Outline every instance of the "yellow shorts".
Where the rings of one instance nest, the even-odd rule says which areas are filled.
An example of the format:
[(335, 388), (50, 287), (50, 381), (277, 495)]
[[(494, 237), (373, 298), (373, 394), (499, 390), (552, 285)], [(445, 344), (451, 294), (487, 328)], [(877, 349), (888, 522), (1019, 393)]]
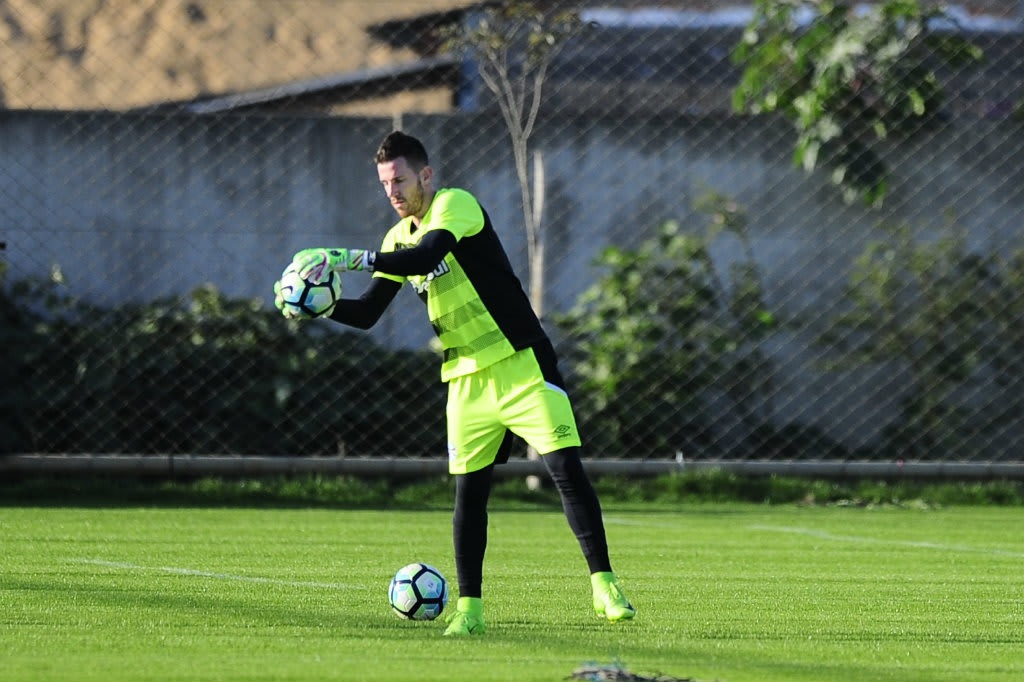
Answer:
[(532, 348), (527, 348), (492, 365), (470, 374), (454, 378), (448, 382), (447, 418), (449, 470), (453, 475), (473, 472), (492, 464), (508, 431), (520, 437), (542, 454), (581, 444), (570, 400), (564, 389), (546, 379)]

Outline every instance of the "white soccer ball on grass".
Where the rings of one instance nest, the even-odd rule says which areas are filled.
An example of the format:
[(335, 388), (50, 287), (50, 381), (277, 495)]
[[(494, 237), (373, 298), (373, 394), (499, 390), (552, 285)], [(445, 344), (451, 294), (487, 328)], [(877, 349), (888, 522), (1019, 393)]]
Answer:
[(412, 563), (401, 568), (392, 579), (388, 591), (389, 602), (396, 613), (403, 618), (414, 620), (433, 620), (441, 614), (447, 602), (448, 596), (447, 581), (441, 572), (432, 566), (422, 563)]

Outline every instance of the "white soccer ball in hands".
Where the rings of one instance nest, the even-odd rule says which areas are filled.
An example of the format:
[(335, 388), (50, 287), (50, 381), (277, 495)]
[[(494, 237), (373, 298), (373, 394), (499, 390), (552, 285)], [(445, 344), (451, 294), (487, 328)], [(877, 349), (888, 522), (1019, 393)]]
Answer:
[(283, 301), (282, 311), (286, 317), (305, 318), (329, 316), (333, 310), (342, 293), (341, 279), (338, 273), (330, 272), (328, 278), (323, 283), (316, 283), (311, 280), (305, 280), (300, 277), (293, 262), (282, 273), (279, 283), (279, 294)]

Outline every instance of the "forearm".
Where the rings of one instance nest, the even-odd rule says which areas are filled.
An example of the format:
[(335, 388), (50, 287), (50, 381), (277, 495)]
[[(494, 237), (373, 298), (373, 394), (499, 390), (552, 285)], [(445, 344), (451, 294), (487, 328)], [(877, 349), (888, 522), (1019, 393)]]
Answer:
[(369, 329), (377, 322), (402, 286), (396, 282), (381, 278), (373, 278), (369, 286), (358, 299), (342, 299), (338, 301), (330, 317), (334, 321), (360, 329)]

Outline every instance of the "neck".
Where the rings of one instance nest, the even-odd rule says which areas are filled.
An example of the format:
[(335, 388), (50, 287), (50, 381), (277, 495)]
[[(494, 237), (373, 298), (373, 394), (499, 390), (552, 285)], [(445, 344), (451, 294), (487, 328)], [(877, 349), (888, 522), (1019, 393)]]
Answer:
[(429, 193), (425, 193), (423, 210), (422, 215), (416, 215), (412, 216), (412, 223), (418, 228), (420, 225), (422, 220), (429, 211), (436, 193), (435, 191), (430, 191)]

